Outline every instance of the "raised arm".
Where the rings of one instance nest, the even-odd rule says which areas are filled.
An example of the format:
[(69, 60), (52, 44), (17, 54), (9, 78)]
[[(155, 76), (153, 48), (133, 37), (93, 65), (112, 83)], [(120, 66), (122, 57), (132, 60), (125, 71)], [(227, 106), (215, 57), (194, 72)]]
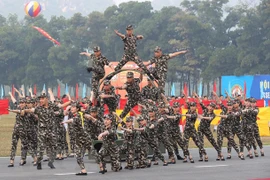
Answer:
[(13, 103), (15, 104), (17, 102), (15, 98), (14, 97), (10, 91), (9, 94)]
[(14, 88), (15, 92), (17, 92), (20, 98), (23, 98), (22, 94), (17, 90), (19, 89)]
[(55, 98), (51, 89), (52, 88), (48, 88), (48, 93), (50, 97), (50, 101), (53, 102), (55, 101)]
[(177, 56), (183, 54), (185, 54), (189, 51), (185, 50), (184, 51), (180, 51), (169, 54), (169, 57), (172, 58), (176, 57)]
[(137, 39), (143, 39), (144, 38), (143, 35), (137, 35), (137, 37), (136, 35)]
[(22, 93), (22, 97), (24, 98), (25, 96), (25, 92), (23, 87), (20, 88), (20, 89)]
[(125, 84), (122, 86), (116, 86), (115, 89), (123, 90), (127, 88), (127, 85)]
[(92, 56), (91, 55), (90, 53), (85, 52), (81, 52), (80, 55), (84, 55), (88, 57)]
[(31, 86), (28, 91), (29, 91), (31, 97), (33, 98), (33, 92)]
[(123, 40), (125, 37), (125, 35), (120, 33), (118, 30), (114, 30), (115, 34), (122, 38)]

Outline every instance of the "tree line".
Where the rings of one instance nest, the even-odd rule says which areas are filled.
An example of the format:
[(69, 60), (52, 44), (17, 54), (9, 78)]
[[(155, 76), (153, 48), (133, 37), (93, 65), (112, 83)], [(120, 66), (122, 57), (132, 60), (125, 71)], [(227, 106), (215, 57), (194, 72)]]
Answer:
[[(2, 85), (19, 85), (23, 84), (27, 86), (35, 84), (41, 86), (45, 83), (49, 86), (56, 86), (59, 82), (66, 83), (75, 87), (76, 82), (89, 83), (90, 76), (86, 71), (87, 59), (78, 54), (97, 45), (101, 47), (103, 54), (111, 61), (119, 61), (123, 53), (123, 44), (114, 32), (115, 28), (124, 34), (127, 25), (132, 24), (135, 28), (133, 33), (143, 35), (144, 39), (138, 43), (138, 51), (140, 58), (146, 61), (152, 57), (155, 46), (160, 46), (164, 53), (171, 53), (188, 47), (189, 52), (184, 56), (172, 59), (169, 63), (168, 82), (179, 82), (183, 84), (187, 82), (193, 89), (197, 89), (200, 81), (210, 87), (210, 82), (224, 75), (268, 74), (270, 69), (270, 5), (268, 0), (262, 0), (257, 7), (249, 7), (244, 4), (231, 8), (224, 8), (229, 0), (184, 0), (179, 7), (167, 7), (154, 11), (150, 2), (130, 2), (108, 7), (104, 12), (92, 12), (88, 16), (84, 16), (79, 13), (75, 14), (70, 18), (52, 16), (50, 20), (46, 20), (42, 15), (35, 18), (26, 17), (21, 21), (16, 14), (11, 14), (6, 18), (0, 14), (0, 77)], [(36, 26), (43, 29), (60, 42), (62, 46), (55, 46), (47, 39), (31, 27)]]

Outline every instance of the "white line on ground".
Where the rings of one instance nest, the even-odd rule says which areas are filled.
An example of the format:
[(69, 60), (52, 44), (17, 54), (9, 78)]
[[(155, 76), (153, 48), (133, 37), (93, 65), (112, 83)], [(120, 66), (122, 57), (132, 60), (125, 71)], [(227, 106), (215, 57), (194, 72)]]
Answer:
[(206, 166), (195, 166), (195, 168), (207, 168), (220, 167), (225, 167), (229, 165), (208, 165)]
[[(60, 176), (73, 175), (77, 174), (75, 173), (58, 173), (60, 174), (55, 174), (53, 175)], [(87, 172), (88, 174), (92, 174), (96, 172)]]

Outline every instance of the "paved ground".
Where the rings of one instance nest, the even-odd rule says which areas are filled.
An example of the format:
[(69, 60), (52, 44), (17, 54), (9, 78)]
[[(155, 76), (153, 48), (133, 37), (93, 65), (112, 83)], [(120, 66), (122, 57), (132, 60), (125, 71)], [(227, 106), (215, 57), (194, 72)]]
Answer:
[[(137, 179), (158, 180), (180, 180), (178, 179), (187, 180), (229, 180), (240, 180), (265, 179), (270, 178), (270, 146), (265, 147), (265, 156), (252, 159), (246, 158), (246, 160), (240, 160), (234, 152), (231, 160), (221, 161), (220, 162), (215, 160), (216, 156), (214, 149), (207, 149), (209, 156), (209, 162), (198, 162), (198, 149), (192, 149), (191, 152), (194, 157), (195, 163), (193, 164), (189, 163), (185, 164), (178, 160), (176, 164), (163, 167), (161, 161), (159, 166), (153, 166), (149, 169), (129, 170), (123, 170), (120, 172), (111, 172), (108, 166), (109, 172), (104, 175), (97, 173), (99, 170), (97, 165), (92, 161), (90, 161), (85, 158), (85, 164), (89, 174), (85, 177), (78, 177), (74, 175), (79, 169), (77, 164), (75, 158), (69, 158), (66, 160), (54, 162), (56, 169), (52, 170), (47, 166), (47, 163), (43, 162), (43, 169), (39, 171), (29, 163), (33, 160), (29, 157), (27, 160), (27, 164), (22, 167), (19, 166), (19, 157), (16, 157), (14, 168), (8, 168), (9, 158), (0, 158), (0, 180), (52, 180), (57, 179), (62, 180), (66, 179), (71, 180), (85, 179), (98, 180), (100, 179), (105, 180), (133, 180)], [(225, 152), (224, 148), (223, 152)], [(122, 166), (124, 166), (123, 162)]]

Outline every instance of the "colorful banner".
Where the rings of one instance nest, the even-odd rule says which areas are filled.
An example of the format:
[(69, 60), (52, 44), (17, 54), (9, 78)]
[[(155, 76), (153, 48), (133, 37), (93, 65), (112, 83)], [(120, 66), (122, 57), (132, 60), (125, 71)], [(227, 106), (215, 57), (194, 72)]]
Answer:
[(224, 95), (226, 90), (228, 92), (230, 96), (235, 97), (235, 95), (242, 94), (246, 92), (246, 97), (253, 97), (257, 99), (264, 99), (265, 101), (265, 106), (268, 106), (268, 102), (270, 99), (270, 75), (257, 75), (253, 76), (222, 76), (222, 78), (221, 91)]

